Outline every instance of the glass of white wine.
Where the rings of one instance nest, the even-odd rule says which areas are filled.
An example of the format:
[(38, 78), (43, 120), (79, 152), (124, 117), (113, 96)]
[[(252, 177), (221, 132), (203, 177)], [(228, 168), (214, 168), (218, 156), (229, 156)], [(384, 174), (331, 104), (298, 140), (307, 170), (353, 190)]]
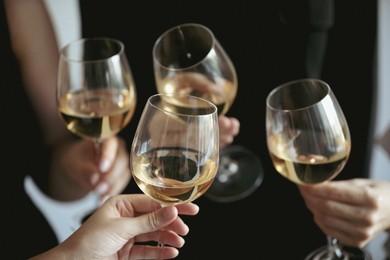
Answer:
[[(348, 160), (351, 149), (351, 138), (348, 125), (341, 108), (329, 85), (325, 82), (317, 79), (301, 79), (282, 84), (270, 92), (266, 101), (266, 136), (269, 153), (275, 168), (280, 174), (291, 181), (300, 185), (312, 185), (332, 180), (341, 172)], [(305, 259), (331, 260), (336, 259), (350, 260), (357, 259), (371, 259), (365, 251), (358, 249), (350, 249), (343, 248), (340, 241), (332, 237), (327, 237), (328, 244), (312, 252)]]
[[(154, 72), (158, 93), (177, 93), (194, 95), (211, 101), (217, 106), (219, 115), (225, 115), (228, 111), (236, 98), (238, 85), (236, 70), (231, 60), (211, 30), (204, 25), (193, 23), (187, 23), (172, 27), (163, 33), (156, 41), (153, 48), (153, 56)], [(222, 149), (219, 169), (217, 177), (209, 191), (205, 194), (207, 198), (217, 202), (232, 202), (245, 198), (258, 188), (263, 179), (263, 170), (260, 160), (249, 150), (239, 145), (231, 145)]]
[(100, 161), (100, 154), (101, 144), (105, 139), (118, 133), (130, 122), (135, 110), (137, 97), (131, 70), (125, 52), (125, 47), (123, 43), (116, 39), (100, 37), (101, 38), (82, 38), (69, 43), (61, 49), (59, 63), (56, 93), (57, 103), (59, 112), (68, 130), (80, 137), (91, 140), (96, 144), (96, 161)]
[(57, 102), (59, 111), (67, 128), (73, 133), (83, 138), (94, 140), (98, 144), (106, 138), (117, 134), (129, 123), (134, 113), (136, 105), (136, 90), (132, 75), (125, 52), (124, 44), (118, 40), (110, 38), (84, 38), (72, 42), (62, 48), (60, 54), (57, 84)]
[(155, 94), (148, 99), (139, 122), (131, 147), (130, 161), (133, 178), (141, 190), (164, 206), (191, 202), (204, 194), (211, 185), (217, 173), (219, 161), (219, 132), (217, 107), (209, 101), (193, 96), (177, 94)]

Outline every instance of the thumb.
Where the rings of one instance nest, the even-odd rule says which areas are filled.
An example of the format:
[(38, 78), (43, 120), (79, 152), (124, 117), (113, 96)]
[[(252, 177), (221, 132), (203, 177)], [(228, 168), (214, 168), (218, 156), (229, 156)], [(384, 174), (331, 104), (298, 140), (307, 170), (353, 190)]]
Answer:
[(140, 216), (133, 219), (134, 221), (133, 225), (129, 225), (132, 231), (135, 235), (156, 231), (160, 229), (165, 227), (173, 222), (178, 216), (178, 209), (174, 206), (167, 206), (161, 208), (157, 210)]

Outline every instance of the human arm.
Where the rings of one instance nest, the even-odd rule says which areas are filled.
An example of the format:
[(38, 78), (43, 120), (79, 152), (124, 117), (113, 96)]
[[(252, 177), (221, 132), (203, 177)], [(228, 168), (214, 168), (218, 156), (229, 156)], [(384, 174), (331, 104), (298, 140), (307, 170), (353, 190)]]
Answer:
[(308, 208), (313, 214), (315, 222), (323, 232), (340, 240), (346, 245), (357, 247), (363, 247), (373, 238), (379, 233), (385, 231), (390, 231), (390, 182), (367, 179), (350, 179), (352, 180), (335, 181), (327, 182), (322, 184), (299, 186), (300, 192)]
[[(190, 203), (174, 206), (161, 207), (159, 203), (142, 194), (133, 194), (131, 195), (118, 195), (110, 197), (86, 222), (67, 239), (64, 242), (50, 250), (32, 258), (29, 260), (50, 259), (154, 259), (160, 257), (163, 259), (175, 258), (178, 254), (177, 248), (181, 248), (184, 244), (183, 236), (187, 235), (189, 231), (188, 227), (178, 215), (196, 215), (200, 209), (195, 204)], [(164, 248), (143, 244), (141, 243), (152, 241), (166, 244)]]
[(80, 199), (93, 190), (100, 192), (102, 197), (119, 193), (126, 187), (131, 177), (128, 167), (128, 154), (123, 141), (116, 137), (110, 139), (103, 143), (102, 157), (98, 160), (93, 155), (93, 143), (75, 137), (67, 130), (58, 113), (55, 95), (55, 89), (57, 74), (57, 69), (59, 53), (55, 35), (50, 18), (45, 7), (45, 3), (41, 0), (5, 0), (5, 4), (13, 51), (19, 62), (25, 89), (40, 123), (45, 143), (52, 153), (52, 157), (49, 174), (47, 178), (48, 187), (44, 187), (44, 191), (52, 198), (62, 201), (70, 201)]

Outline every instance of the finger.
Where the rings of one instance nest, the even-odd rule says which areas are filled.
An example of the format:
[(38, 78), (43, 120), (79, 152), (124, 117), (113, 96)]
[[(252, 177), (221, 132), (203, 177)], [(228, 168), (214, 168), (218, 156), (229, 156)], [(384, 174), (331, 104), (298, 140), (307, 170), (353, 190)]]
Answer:
[(316, 215), (331, 216), (337, 218), (341, 218), (360, 225), (369, 225), (372, 212), (371, 208), (367, 208), (363, 206), (357, 206), (323, 197), (315, 196), (311, 196), (311, 194), (306, 194), (302, 189), (302, 193), (307, 207)]
[(180, 217), (177, 217), (174, 221), (165, 227), (163, 228), (166, 229), (171, 230), (176, 233), (182, 236), (184, 236), (188, 234), (189, 232), (189, 228)]
[(102, 174), (106, 172), (111, 168), (116, 156), (116, 154), (119, 144), (119, 140), (117, 136), (113, 136), (108, 138), (104, 140), (101, 146), (101, 153), (99, 163), (99, 168)]
[[(346, 225), (348, 225), (348, 222), (338, 222), (338, 224), (334, 224), (339, 220), (332, 219), (334, 220), (330, 219), (327, 222), (314, 220), (323, 232), (329, 236), (334, 237), (343, 242), (343, 244), (355, 247), (363, 247), (369, 241), (370, 237), (369, 233), (364, 230), (360, 230), (352, 228), (346, 228)], [(331, 223), (331, 225), (327, 224)]]
[(367, 205), (376, 206), (376, 200), (377, 202), (376, 194), (374, 194), (371, 187), (368, 182), (357, 179), (353, 180), (345, 181), (333, 181), (320, 184), (312, 185), (304, 185), (299, 188), (304, 192), (309, 192), (312, 196), (316, 196), (349, 204), (354, 205)]
[(142, 193), (138, 193), (136, 194), (121, 194), (114, 196), (110, 197), (105, 203), (109, 203), (115, 207), (119, 213), (121, 217), (125, 218), (130, 217), (136, 217), (144, 215), (155, 211), (162, 208), (161, 204)]
[(133, 222), (128, 225), (129, 230), (128, 230), (130, 234), (137, 235), (147, 232), (150, 232), (158, 230), (167, 226), (171, 223), (177, 218), (178, 214), (177, 209), (173, 206), (168, 206), (159, 209), (150, 213), (145, 214), (137, 217), (128, 219), (128, 221)]
[(185, 241), (181, 236), (174, 232), (173, 231), (164, 229), (165, 230), (161, 230), (147, 233), (139, 235), (135, 238), (135, 242), (142, 243), (153, 241), (166, 245), (172, 246), (178, 248), (180, 248), (184, 246)]
[(239, 120), (233, 117), (230, 117), (231, 122), (229, 123), (231, 123), (232, 135), (235, 136), (239, 134), (240, 128), (240, 124)]
[[(148, 245), (134, 245), (132, 249), (129, 256), (129, 259), (135, 260), (142, 259), (170, 259), (175, 258), (178, 256), (179, 252), (176, 248), (167, 246), (163, 247), (152, 246)], [(127, 258), (122, 258), (125, 259)]]
[(219, 122), (220, 132), (224, 135), (230, 135), (234, 137), (234, 136), (238, 135), (240, 129), (240, 125), (239, 120), (233, 117), (220, 116), (219, 118)]
[[(133, 218), (124, 219), (130, 222), (127, 226), (129, 230), (128, 231), (130, 234), (137, 235), (158, 230), (167, 226), (175, 220), (178, 216), (178, 212), (175, 206), (167, 206), (143, 215)], [(140, 205), (138, 200), (136, 204), (133, 200), (132, 204), (136, 210), (139, 209), (146, 210), (151, 207), (156, 207), (156, 204), (146, 203), (146, 205)]]
[(122, 192), (126, 187), (130, 181), (132, 176), (130, 171), (129, 164), (129, 156), (124, 144), (121, 140), (118, 148), (117, 157), (116, 157), (112, 167), (108, 172), (100, 176), (100, 182), (106, 182), (108, 185), (108, 189), (103, 193), (100, 194), (103, 196), (110, 196), (118, 194)]
[(238, 136), (240, 126), (239, 121), (235, 118), (229, 118), (224, 116), (220, 116), (219, 119), (220, 139), (220, 145), (222, 148), (234, 142), (234, 138), (237, 134)]
[[(331, 229), (333, 229), (340, 233), (342, 233), (346, 236), (355, 238), (355, 240), (359, 240), (363, 241), (368, 239), (376, 233), (375, 227), (372, 227), (368, 225), (364, 225), (356, 224), (351, 222), (347, 219), (345, 219), (335, 218), (326, 216), (321, 220), (320, 220), (323, 224), (325, 226)], [(321, 217), (320, 215), (319, 218)]]
[(240, 122), (237, 118), (233, 117), (220, 116), (218, 120), (221, 132), (225, 132), (230, 135), (235, 136), (240, 132)]
[[(191, 72), (187, 73), (183, 73), (178, 75), (177, 79), (182, 83), (179, 85), (185, 88), (190, 88), (197, 91), (201, 93), (209, 93), (218, 94), (221, 92), (218, 88), (214, 87), (215, 84), (211, 81), (204, 75), (200, 73), (194, 73)], [(194, 94), (193, 95), (197, 96), (200, 94)]]
[(232, 143), (233, 143), (234, 139), (231, 135), (220, 135), (220, 147), (223, 148)]
[(180, 204), (176, 205), (177, 210), (178, 208), (179, 215), (188, 215), (193, 216), (197, 214), (198, 214), (200, 209), (199, 206), (193, 203), (186, 203), (184, 204)]
[(377, 223), (374, 210), (351, 206), (347, 204), (332, 201), (328, 201), (315, 199), (308, 197), (307, 202), (308, 208), (312, 211), (316, 224), (325, 232), (343, 239), (348, 239), (349, 243), (364, 243), (376, 234), (380, 230), (382, 230), (380, 226), (372, 224)]
[(109, 176), (104, 176), (101, 181), (102, 181), (108, 184), (108, 188), (104, 193), (100, 193), (102, 197), (106, 196), (110, 196), (114, 195), (119, 194), (125, 189), (130, 182), (131, 180), (131, 175), (130, 170), (126, 167), (121, 167), (123, 168), (118, 167), (118, 169), (113, 169), (115, 170), (109, 172)]
[[(175, 207), (177, 211), (176, 218), (172, 219), (164, 228), (165, 229), (173, 231), (178, 234), (183, 236), (188, 234), (189, 228), (178, 215), (179, 213), (185, 215), (195, 215), (199, 212), (199, 208), (196, 204), (192, 203), (187, 203), (174, 206), (168, 206), (171, 207)], [(136, 209), (136, 216), (145, 216), (145, 213), (153, 211), (161, 207), (158, 203), (152, 200), (144, 194), (134, 194), (131, 196), (137, 196), (142, 197), (136, 199), (132, 202), (132, 206)], [(128, 196), (127, 194), (123, 196)], [(130, 214), (131, 217), (131, 213)]]

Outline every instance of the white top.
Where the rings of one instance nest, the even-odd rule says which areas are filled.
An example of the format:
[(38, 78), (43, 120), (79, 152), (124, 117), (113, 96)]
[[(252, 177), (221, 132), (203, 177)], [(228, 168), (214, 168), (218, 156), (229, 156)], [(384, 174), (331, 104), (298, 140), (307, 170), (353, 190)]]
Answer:
[[(390, 146), (387, 151), (381, 146), (379, 142), (388, 131), (390, 131), (390, 107), (388, 106), (390, 98), (390, 13), (390, 1), (386, 0), (379, 0), (378, 3), (377, 53), (377, 72), (376, 76), (378, 93), (376, 99), (376, 115), (372, 115), (375, 117), (376, 123), (374, 127), (374, 138), (375, 142), (371, 156), (370, 173), (369, 171), (370, 178), (374, 179), (390, 181)], [(368, 244), (367, 249), (372, 255), (372, 260), (383, 260), (387, 257), (390, 257), (390, 240), (389, 233), (383, 232)]]
[(57, 38), (59, 48), (61, 48), (68, 43), (81, 37), (81, 17), (79, 4), (79, 0), (45, 0), (46, 8), (47, 8), (52, 21)]

